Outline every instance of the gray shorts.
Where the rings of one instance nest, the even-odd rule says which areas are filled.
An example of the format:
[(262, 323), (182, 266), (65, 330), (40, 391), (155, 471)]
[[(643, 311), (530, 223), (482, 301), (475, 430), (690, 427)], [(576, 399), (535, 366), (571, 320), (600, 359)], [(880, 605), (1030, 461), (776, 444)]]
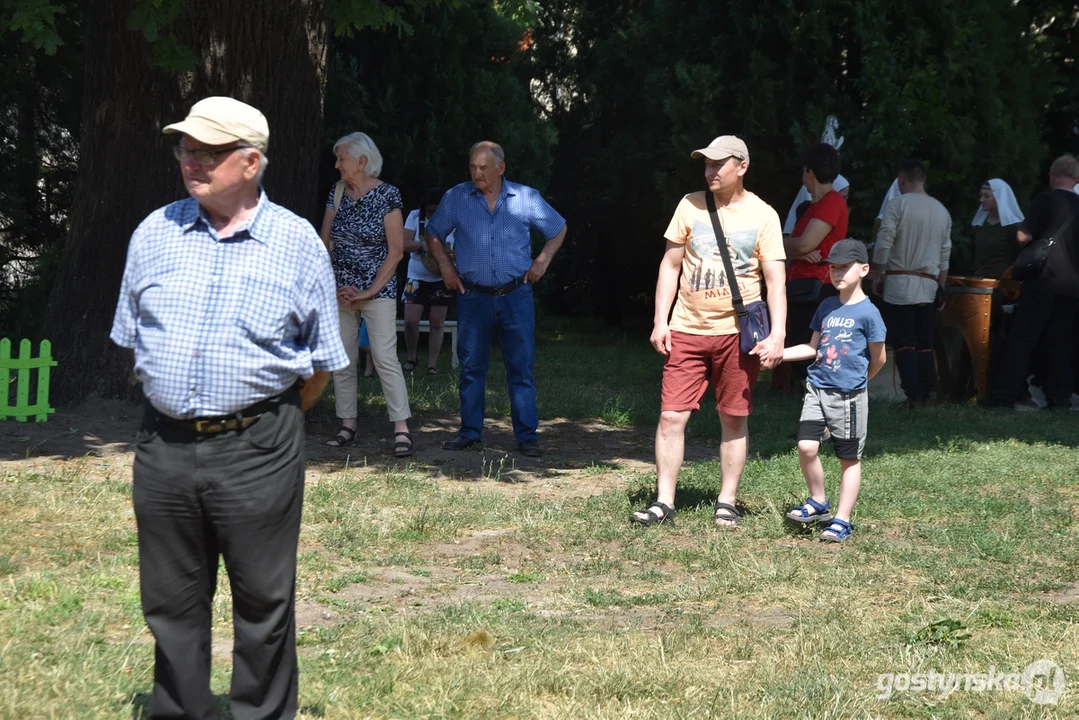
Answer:
[(867, 434), (868, 394), (865, 388), (848, 393), (836, 390), (817, 388), (807, 382), (807, 389), (800, 420), (798, 440), (809, 440), (822, 441), (826, 427), (830, 432), (836, 455), (839, 459), (856, 460), (861, 458)]

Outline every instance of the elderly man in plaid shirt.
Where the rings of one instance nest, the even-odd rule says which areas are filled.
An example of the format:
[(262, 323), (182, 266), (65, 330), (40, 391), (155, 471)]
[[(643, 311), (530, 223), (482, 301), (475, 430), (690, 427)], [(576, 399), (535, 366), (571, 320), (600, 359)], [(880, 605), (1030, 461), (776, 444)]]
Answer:
[[(533, 284), (542, 277), (566, 236), (566, 222), (535, 189), (504, 179), (505, 157), (502, 147), (492, 142), (479, 142), (470, 151), (471, 182), (459, 184), (446, 193), (427, 225), (429, 248), (439, 264), (447, 291), (458, 291), (458, 299), (461, 425), (457, 438), (442, 445), (449, 450), (464, 450), (481, 441), (485, 409), (485, 384), (493, 332), (497, 327), (507, 373), (513, 429), (518, 448), (528, 458), (541, 456), (533, 365), (535, 356)], [(547, 241), (535, 260), (531, 255), (531, 232), (535, 228)], [(449, 259), (441, 241), (455, 232), (456, 269)]]
[(292, 718), (297, 712), (298, 676), (294, 622), (296, 559), (304, 486), (303, 411), (316, 401), (332, 372), (349, 364), (338, 330), (336, 287), (327, 252), (310, 223), (269, 200), (259, 184), (267, 165), (268, 125), (261, 112), (232, 98), (211, 97), (194, 105), (186, 119), (163, 129), (181, 136), (174, 150), (190, 198), (160, 208), (144, 220), (132, 236), (111, 337), (117, 345), (135, 349), (135, 370), (147, 399), (145, 418), (136, 438), (133, 495), (138, 532), (142, 608), (156, 642), (152, 717), (217, 718), (216, 702), (210, 688), (211, 619), (219, 556), (224, 558), (233, 594), (234, 645), (231, 708), (235, 718)]

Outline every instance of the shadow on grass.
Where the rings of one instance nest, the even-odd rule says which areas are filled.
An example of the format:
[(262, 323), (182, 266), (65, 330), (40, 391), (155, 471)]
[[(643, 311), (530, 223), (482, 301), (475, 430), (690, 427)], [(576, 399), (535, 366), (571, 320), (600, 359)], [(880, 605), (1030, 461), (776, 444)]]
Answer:
[[(136, 693), (130, 696), (129, 701), (131, 708), (132, 720), (148, 720), (151, 716), (151, 693)], [(230, 720), (234, 717), (231, 711), (229, 697), (223, 694), (215, 694), (214, 698), (216, 702), (220, 720)], [(309, 717), (325, 717), (325, 709), (320, 705), (300, 707), (300, 713)]]
[[(712, 488), (694, 484), (680, 484), (677, 493), (677, 511), (682, 512), (687, 512), (705, 508), (713, 508), (717, 498), (719, 487), (718, 478)], [(626, 494), (633, 509), (643, 509), (655, 499), (655, 484), (642, 484), (631, 488)], [(736, 500), (735, 506), (739, 514), (744, 517), (767, 513), (766, 511), (744, 503), (740, 500)]]
[[(637, 427), (610, 427), (594, 420), (558, 419), (540, 424), (540, 441), (545, 455), (539, 458), (527, 458), (518, 451), (509, 422), (503, 419), (488, 420), (481, 445), (462, 451), (444, 450), (441, 444), (456, 437), (458, 419), (452, 416), (418, 417), (413, 435), (416, 450), (412, 458), (402, 459), (393, 457), (389, 424), (381, 422), (366, 423), (362, 420), (354, 446), (338, 449), (325, 447), (324, 442), (332, 435), (335, 424), (309, 425), (308, 464), (326, 472), (362, 467), (388, 473), (405, 472), (462, 481), (501, 481), (509, 484), (530, 482), (536, 479), (559, 477), (570, 471), (592, 471), (598, 474), (624, 469), (625, 464), (651, 463), (653, 458), (653, 429)], [(711, 459), (706, 448), (690, 448), (689, 459)]]
[[(536, 378), (544, 457), (534, 461), (518, 454), (508, 423), (509, 405), (504, 367), (498, 349), (493, 350), (487, 385), (487, 424), (483, 449), (456, 453), (441, 450), (441, 443), (453, 437), (459, 424), (457, 379), (444, 356), (440, 375), (412, 374), (406, 376), (417, 452), (405, 462), (392, 456), (391, 428), (377, 377), (361, 379), (359, 390), (360, 433), (356, 447), (336, 451), (323, 446), (336, 429), (331, 389), (308, 415), (308, 454), (312, 465), (325, 470), (360, 463), (388, 471), (405, 468), (462, 479), (514, 479), (517, 468), (539, 477), (629, 460), (650, 465), (654, 462), (653, 434), (659, 411), (662, 358), (648, 346), (646, 327), (623, 331), (604, 330), (589, 320), (544, 317), (537, 331)], [(937, 447), (963, 448), (971, 444), (1012, 439), (1025, 444), (1079, 445), (1078, 416), (1066, 413), (1025, 414), (952, 403), (908, 412), (899, 405), (872, 401), (866, 456), (916, 453)], [(130, 451), (142, 411), (140, 406), (116, 400), (91, 399), (74, 409), (62, 408), (46, 423), (0, 422), (0, 461), (40, 457), (68, 459)], [(756, 389), (750, 429), (750, 457), (766, 459), (793, 451), (802, 399), (770, 391), (768, 372), (763, 372)], [(686, 461), (719, 459), (720, 429), (709, 388), (687, 431)]]
[[(460, 420), (455, 414), (441, 411), (421, 413), (412, 420), (415, 454), (406, 460), (393, 457), (391, 427), (377, 406), (365, 408), (355, 445), (341, 450), (324, 446), (338, 424), (323, 406), (319, 421), (307, 423), (308, 464), (323, 471), (364, 466), (390, 473), (406, 470), (462, 480), (502, 480), (516, 483), (527, 477), (555, 477), (568, 471), (617, 469), (626, 462), (653, 465), (655, 417), (633, 417), (635, 424), (610, 425), (597, 418), (560, 417), (541, 421), (540, 434), (545, 456), (538, 459), (525, 458), (517, 450), (507, 417), (488, 419), (482, 446), (466, 451), (445, 451), (441, 445), (454, 437)], [(912, 454), (939, 448), (966, 449), (978, 443), (1012, 440), (1031, 445), (1044, 444), (1079, 447), (1079, 418), (1073, 413), (1019, 413), (952, 404), (911, 411), (890, 403), (871, 402), (866, 458), (887, 454)], [(0, 423), (0, 460), (15, 461), (32, 458), (73, 459), (132, 451), (142, 407), (113, 400), (98, 400), (71, 411), (61, 411), (47, 423)], [(801, 401), (759, 389), (750, 421), (750, 458), (767, 459), (793, 452)], [(686, 462), (719, 460), (720, 426), (714, 410), (708, 406), (690, 420), (686, 441)], [(550, 416), (541, 405), (541, 418)]]

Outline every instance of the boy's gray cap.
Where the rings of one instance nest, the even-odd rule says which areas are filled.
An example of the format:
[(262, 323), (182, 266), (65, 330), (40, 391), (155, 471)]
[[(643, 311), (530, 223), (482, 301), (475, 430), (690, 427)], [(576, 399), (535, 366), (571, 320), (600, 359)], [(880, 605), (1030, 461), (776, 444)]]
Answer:
[(858, 240), (849, 238), (838, 241), (834, 244), (826, 260), (827, 264), (838, 265), (845, 265), (854, 262), (869, 264), (868, 252), (865, 244)]

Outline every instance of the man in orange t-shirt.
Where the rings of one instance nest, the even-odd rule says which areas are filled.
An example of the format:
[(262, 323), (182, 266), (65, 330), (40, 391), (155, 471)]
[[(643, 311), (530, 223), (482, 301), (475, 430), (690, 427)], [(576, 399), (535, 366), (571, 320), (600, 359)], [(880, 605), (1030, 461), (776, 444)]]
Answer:
[(654, 329), (650, 339), (656, 350), (666, 357), (662, 385), (661, 415), (656, 437), (658, 497), (647, 509), (631, 514), (631, 520), (644, 525), (673, 522), (675, 487), (683, 459), (685, 428), (691, 413), (698, 409), (711, 378), (722, 429), (721, 450), (722, 482), (715, 509), (715, 523), (736, 526), (741, 518), (735, 504), (739, 480), (746, 464), (752, 391), (761, 364), (770, 369), (782, 360), (785, 332), (784, 254), (780, 222), (776, 211), (754, 194), (744, 189), (743, 181), (750, 162), (746, 144), (735, 136), (722, 136), (690, 156), (705, 158), (705, 179), (713, 195), (741, 296), (745, 305), (761, 300), (762, 276), (767, 283), (767, 302), (772, 324), (771, 334), (748, 354), (741, 353), (738, 321), (733, 306), (730, 283), (706, 204), (705, 191), (688, 194), (680, 202), (664, 235), (667, 241), (656, 289)]
[[(821, 143), (809, 149), (804, 159), (802, 180), (813, 201), (796, 224), (792, 234), (784, 240), (787, 257), (793, 259), (788, 268), (788, 309), (786, 333), (788, 345), (803, 344), (811, 339), (810, 323), (821, 301), (838, 293), (830, 282), (827, 263), (822, 260), (828, 256), (833, 244), (847, 237), (849, 214), (845, 198), (832, 187), (841, 170), (840, 155), (832, 145)], [(809, 362), (789, 363), (773, 375), (773, 389), (789, 389), (792, 383), (802, 391)]]

